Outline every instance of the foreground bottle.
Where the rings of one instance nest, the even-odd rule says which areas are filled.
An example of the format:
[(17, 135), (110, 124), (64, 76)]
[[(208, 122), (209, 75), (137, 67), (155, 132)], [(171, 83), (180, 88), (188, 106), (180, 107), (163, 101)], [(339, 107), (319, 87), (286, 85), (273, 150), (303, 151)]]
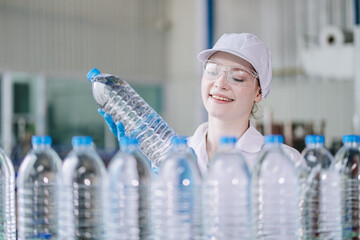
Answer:
[(216, 239), (228, 240), (235, 239), (252, 239), (252, 233), (250, 199), (250, 173), (245, 159), (242, 154), (234, 149), (236, 138), (230, 137), (221, 137), (219, 151), (212, 159), (206, 176), (203, 182), (203, 206), (202, 204), (204, 238), (209, 240)]
[(125, 138), (121, 139), (121, 150), (112, 159), (109, 165), (110, 197), (111, 201), (110, 208), (111, 219), (107, 225), (110, 229), (110, 239), (117, 240), (136, 239), (149, 240), (151, 236), (150, 206), (151, 202), (150, 198), (152, 177), (149, 162), (141, 153), (138, 148), (138, 144), (136, 139)]
[(339, 173), (335, 168), (335, 162), (334, 158), (324, 145), (324, 136), (320, 135), (309, 135), (305, 137), (306, 148), (302, 151), (302, 155), (310, 170), (308, 186), (306, 196), (304, 199), (307, 210), (304, 223), (304, 233), (307, 239), (326, 239), (341, 240), (341, 221), (340, 198), (340, 178)]
[(359, 212), (360, 196), (360, 136), (354, 135), (344, 135), (342, 139), (343, 145), (338, 151), (335, 155), (336, 167), (340, 173), (341, 183), (341, 199), (342, 221), (342, 239), (358, 239), (360, 236), (360, 226), (359, 222), (360, 218)]
[(168, 240), (187, 240), (200, 239), (201, 211), (201, 181), (200, 172), (197, 165), (195, 156), (191, 150), (187, 147), (185, 138), (177, 137), (172, 138), (172, 147), (165, 160), (161, 163), (154, 191), (154, 198), (153, 202), (154, 206), (154, 239), (159, 240), (167, 239)]
[(130, 137), (137, 139), (140, 145), (140, 149), (156, 167), (164, 158), (170, 147), (171, 138), (176, 135), (175, 131), (162, 119), (150, 105), (135, 92), (127, 82), (114, 75), (106, 74), (101, 74), (99, 70), (95, 68), (88, 73), (87, 77), (92, 83), (92, 91), (94, 99), (103, 110), (106, 113), (110, 114), (115, 122), (121, 121), (125, 128), (125, 134)]
[(299, 239), (300, 233), (300, 214), (301, 210), (300, 205), (301, 186), (300, 177), (294, 161), (285, 153), (283, 143), (283, 136), (279, 135), (266, 135), (264, 148), (258, 159), (253, 172), (253, 212), (255, 232), (257, 239), (266, 239), (291, 240)]
[(57, 233), (58, 203), (56, 186), (61, 168), (62, 163), (60, 158), (57, 154), (51, 147), (51, 136), (32, 136), (32, 144), (33, 148), (27, 154), (20, 166), (17, 179), (18, 195), (18, 240), (24, 240), (47, 239), (57, 239)]
[(84, 136), (77, 136), (72, 138), (72, 143), (73, 149), (65, 159), (63, 164), (60, 188), (59, 187), (61, 200), (59, 217), (60, 216), (59, 222), (60, 228), (59, 232), (61, 240), (88, 239), (94, 240), (97, 239), (106, 239), (104, 222), (105, 214), (106, 186), (106, 170), (102, 161), (96, 152), (92, 149), (92, 138)]
[(0, 147), (0, 192), (1, 190), (0, 197), (1, 195), (0, 204), (0, 239), (9, 240), (16, 240), (16, 230), (15, 207), (15, 176), (13, 164), (4, 151)]

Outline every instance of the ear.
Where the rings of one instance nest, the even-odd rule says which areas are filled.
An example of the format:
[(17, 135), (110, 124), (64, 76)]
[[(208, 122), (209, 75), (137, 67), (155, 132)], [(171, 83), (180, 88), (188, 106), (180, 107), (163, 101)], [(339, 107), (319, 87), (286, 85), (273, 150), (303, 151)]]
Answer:
[(257, 91), (256, 98), (255, 96), (254, 102), (260, 102), (262, 99), (262, 92), (260, 86), (258, 86)]

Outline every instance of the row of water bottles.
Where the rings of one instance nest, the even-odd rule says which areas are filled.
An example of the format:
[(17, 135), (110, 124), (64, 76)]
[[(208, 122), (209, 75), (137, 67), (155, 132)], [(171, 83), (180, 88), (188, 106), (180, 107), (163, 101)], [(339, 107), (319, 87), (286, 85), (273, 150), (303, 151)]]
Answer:
[[(207, 174), (201, 178), (194, 153), (186, 145), (186, 139), (179, 137), (173, 138), (171, 148), (161, 165), (157, 176), (152, 174), (149, 162), (139, 150), (136, 139), (122, 138), (122, 148), (112, 159), (107, 170), (93, 147), (91, 137), (74, 137), (72, 141), (73, 149), (62, 162), (51, 146), (51, 138), (47, 136), (34, 136), (32, 140), (33, 148), (26, 156), (19, 169), (17, 181), (18, 207), (18, 239), (221, 239), (359, 239), (360, 159), (360, 136), (343, 136), (343, 146), (334, 157), (325, 149), (323, 136), (306, 136), (306, 147), (302, 153), (303, 158), (295, 159), (288, 155), (281, 136), (265, 136), (265, 145), (252, 172), (248, 169), (245, 158), (233, 148), (237, 139), (230, 137), (222, 137), (220, 150), (211, 161)], [(10, 160), (2, 150), (1, 155), (1, 232), (0, 239), (16, 239), (14, 180), (14, 171)]]
[(173, 146), (163, 167), (163, 171), (159, 172), (158, 182), (155, 181), (155, 176), (151, 169), (151, 165), (147, 158), (139, 151), (137, 139), (123, 137), (121, 141), (121, 149), (111, 160), (107, 169), (94, 148), (91, 137), (81, 136), (73, 137), (72, 142), (73, 149), (63, 161), (52, 148), (50, 136), (32, 136), (32, 143), (33, 148), (28, 152), (20, 166), (17, 179), (17, 233), (16, 235), (14, 170), (10, 159), (1, 150), (1, 190), (5, 194), (1, 195), (2, 216), (0, 220), (1, 232), (0, 239), (19, 239), (23, 240), (52, 239), (70, 240), (75, 239), (179, 239), (179, 235), (183, 235), (192, 240), (194, 236), (200, 236), (199, 227), (195, 227), (193, 220), (197, 221), (196, 226), (200, 226), (199, 209), (200, 185), (201, 181), (194, 154), (187, 146), (184, 138), (176, 138), (172, 139)]

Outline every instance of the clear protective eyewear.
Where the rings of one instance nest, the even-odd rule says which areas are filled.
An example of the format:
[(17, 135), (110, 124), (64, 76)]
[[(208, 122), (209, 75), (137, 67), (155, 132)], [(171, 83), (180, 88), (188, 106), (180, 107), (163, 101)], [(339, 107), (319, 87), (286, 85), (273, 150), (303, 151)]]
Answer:
[(204, 62), (203, 69), (203, 76), (208, 79), (213, 81), (219, 79), (222, 75), (223, 72), (226, 72), (226, 78), (228, 83), (232, 85), (247, 87), (252, 87), (255, 81), (258, 77), (258, 74), (250, 69), (244, 67), (238, 66), (240, 67), (232, 67), (221, 64), (211, 60), (208, 60)]

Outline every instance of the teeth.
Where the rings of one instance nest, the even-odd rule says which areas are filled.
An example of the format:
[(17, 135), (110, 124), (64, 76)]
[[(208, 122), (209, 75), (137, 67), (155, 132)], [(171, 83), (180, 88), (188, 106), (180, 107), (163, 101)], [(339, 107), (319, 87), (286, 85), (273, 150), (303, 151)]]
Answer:
[(212, 96), (212, 97), (218, 100), (221, 100), (230, 102), (232, 100), (225, 98), (213, 95)]

